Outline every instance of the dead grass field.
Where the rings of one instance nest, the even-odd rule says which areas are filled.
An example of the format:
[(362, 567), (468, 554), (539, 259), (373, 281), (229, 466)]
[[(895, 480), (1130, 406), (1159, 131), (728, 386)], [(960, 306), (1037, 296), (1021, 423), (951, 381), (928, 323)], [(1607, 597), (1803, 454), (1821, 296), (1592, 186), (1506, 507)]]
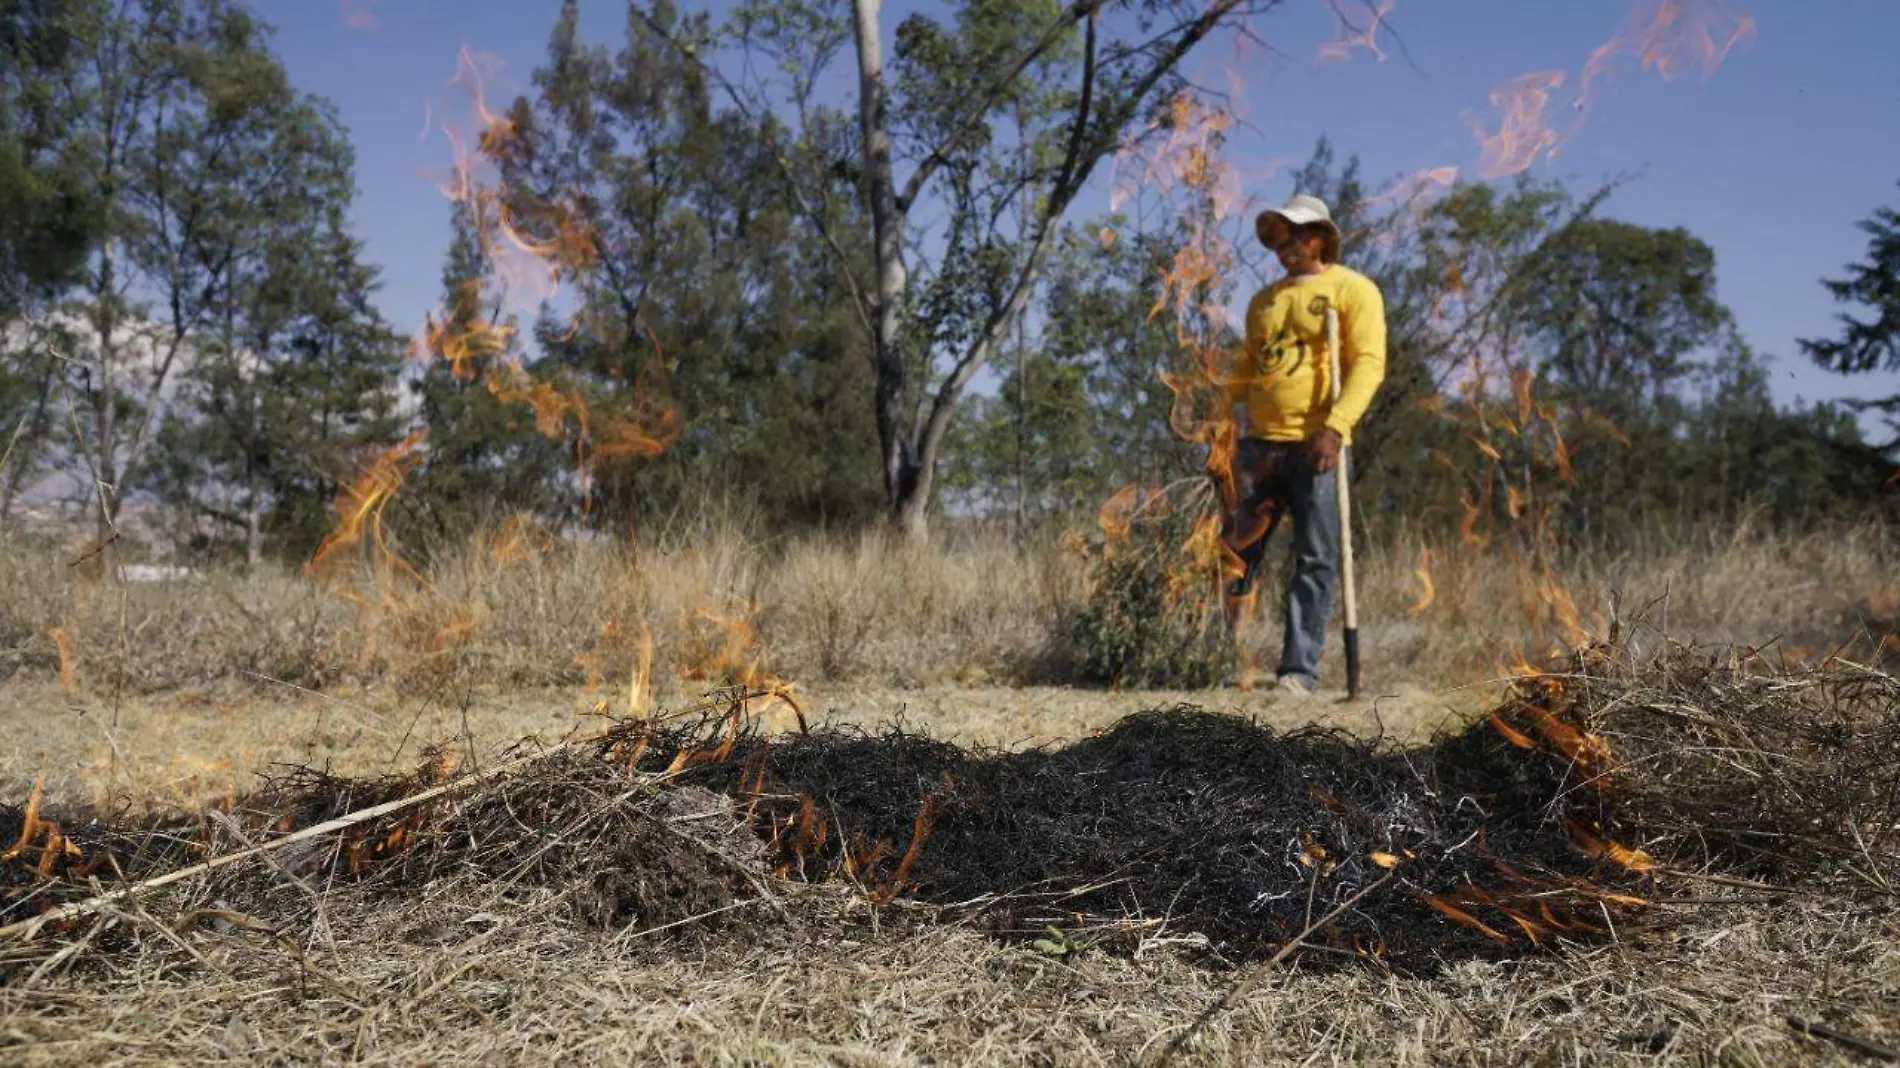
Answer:
[[(1062, 556), (986, 539), (935, 551), (867, 538), (769, 545), (725, 531), (689, 549), (555, 549), (516, 563), (480, 544), (442, 568), (409, 613), (365, 613), (287, 572), (138, 587), (82, 584), (52, 557), (1, 551), (0, 784), (17, 797), (36, 779), (66, 805), (186, 809), (249, 789), (271, 764), (306, 764), (362, 776), (412, 767), (426, 744), (447, 741), (478, 762), (527, 737), (546, 742), (591, 725), (588, 709), (622, 707), (642, 625), (653, 638), (658, 701), (676, 703), (705, 685), (680, 671), (708, 665), (795, 680), (812, 719), (907, 726), (968, 744), (1021, 747), (1078, 738), (1134, 711), (1184, 700), (1284, 727), (1316, 721), (1413, 742), (1472, 718), (1499, 694), (1487, 681), (1527, 632), (1526, 608), (1507, 569), (1480, 555), (1435, 549), (1432, 605), (1417, 616), (1419, 543), (1372, 550), (1362, 567), (1369, 698), (1354, 705), (1242, 691), (1112, 692), (1038, 684), (1045, 650), (1078, 593)], [(111, 922), (139, 936), (130, 952), (71, 955), (0, 989), (0, 1059), (19, 1064), (283, 1063), (1074, 1065), (1149, 1063), (1241, 974), (1188, 932), (1161, 927), (1129, 952), (1050, 954), (1005, 942), (916, 903), (874, 910), (846, 886), (788, 890), (785, 917), (718, 916), (665, 931), (592, 929), (566, 921), (545, 893), (485, 901), (425, 891), (402, 910), (345, 885), (286, 890), (317, 894), (308, 929), (270, 934), (212, 914), (191, 922), (129, 904)], [(1299, 954), (1209, 1023), (1172, 1064), (1745, 1065), (1877, 1063), (1840, 1042), (1793, 1033), (1790, 1016), (1891, 1048), (1900, 1046), (1900, 912), (1893, 904), (1707, 883), (1682, 891), (1650, 930), (1499, 959), (1452, 959), (1426, 975)], [(1865, 529), (1782, 537), (1744, 530), (1588, 564), (1564, 576), (1586, 615), (1611, 609), (1679, 638), (1762, 643), (1814, 660), (1849, 646), (1868, 663), (1891, 654), (1900, 594), (1892, 539)]]

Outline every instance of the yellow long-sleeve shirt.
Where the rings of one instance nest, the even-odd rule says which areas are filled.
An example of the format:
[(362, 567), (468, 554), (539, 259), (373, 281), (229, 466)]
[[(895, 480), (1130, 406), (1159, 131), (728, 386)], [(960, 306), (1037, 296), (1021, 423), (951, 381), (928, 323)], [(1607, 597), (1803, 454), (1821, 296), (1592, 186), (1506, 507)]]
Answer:
[[(1382, 293), (1368, 277), (1336, 263), (1316, 274), (1284, 278), (1254, 295), (1247, 312), (1245, 348), (1235, 362), (1234, 375), (1227, 392), (1226, 410), (1245, 402), (1250, 435), (1276, 441), (1306, 441), (1324, 428), (1334, 429), (1350, 445), (1352, 429), (1365, 413), (1386, 372), (1386, 328)], [(1329, 305), (1339, 310), (1343, 387), (1337, 403), (1332, 402), (1324, 314)]]

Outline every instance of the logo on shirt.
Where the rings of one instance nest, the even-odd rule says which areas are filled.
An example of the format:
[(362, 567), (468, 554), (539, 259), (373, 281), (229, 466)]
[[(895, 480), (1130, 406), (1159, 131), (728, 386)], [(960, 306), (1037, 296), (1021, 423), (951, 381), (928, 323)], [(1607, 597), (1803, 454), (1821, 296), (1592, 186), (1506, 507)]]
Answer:
[(1270, 377), (1278, 374), (1295, 375), (1304, 364), (1308, 354), (1309, 345), (1305, 338), (1299, 336), (1287, 327), (1283, 327), (1277, 336), (1264, 347), (1262, 362), (1263, 375)]

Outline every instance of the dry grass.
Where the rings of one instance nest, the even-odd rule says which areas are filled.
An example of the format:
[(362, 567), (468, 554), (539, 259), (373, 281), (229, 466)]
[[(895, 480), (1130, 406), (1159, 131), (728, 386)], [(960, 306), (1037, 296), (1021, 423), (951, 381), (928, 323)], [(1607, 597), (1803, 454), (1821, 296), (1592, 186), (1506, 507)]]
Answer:
[[(476, 917), (441, 901), (400, 913), (336, 893), (302, 957), (259, 932), (207, 924), (86, 975), (61, 976), (0, 991), (0, 1049), (16, 1065), (209, 1063), (518, 1064), (807, 1065), (1152, 1065), (1168, 1040), (1237, 977), (1165, 944), (1138, 958), (1093, 954), (1058, 960), (960, 928), (878, 929), (841, 900), (796, 925), (738, 936), (604, 932), (547, 921), (532, 898)], [(1295, 964), (1254, 989), (1171, 1063), (1186, 1065), (1859, 1065), (1873, 1063), (1830, 1043), (1791, 1034), (1788, 1015), (1889, 1044), (1900, 1038), (1893, 1007), (1900, 994), (1900, 953), (1892, 924), (1795, 901), (1769, 910), (1735, 904), (1699, 906), (1675, 941), (1563, 951), (1519, 961), (1461, 963), (1432, 978), (1407, 978), (1369, 969), (1325, 971)]]
[[(339, 591), (317, 586), (295, 571), (219, 572), (197, 581), (126, 585), (80, 581), (58, 556), (0, 544), (0, 677), (67, 680), (81, 691), (158, 693), (234, 680), (326, 688), (338, 685), (547, 687), (598, 681), (622, 685), (637, 662), (642, 633), (654, 641), (656, 678), (664, 684), (686, 672), (729, 676), (753, 669), (804, 683), (904, 686), (1061, 683), (1048, 669), (1082, 589), (1073, 555), (1052, 547), (1019, 547), (996, 535), (921, 546), (874, 534), (763, 542), (729, 528), (648, 546), (558, 545), (527, 553), (480, 538), (435, 569), (426, 588), (395, 585)], [(1856, 527), (1783, 536), (1742, 527), (1612, 556), (1583, 554), (1558, 574), (1588, 628), (1614, 612), (1642, 614), (1671, 635), (1699, 641), (1780, 642), (1785, 649), (1817, 657), (1845, 639), (1876, 645), (1900, 628), (1899, 546), (1891, 532)], [(1532, 629), (1553, 630), (1552, 608), (1498, 552), (1399, 539), (1361, 553), (1362, 629), (1372, 687), (1458, 685), (1510, 660)], [(1270, 595), (1249, 641), (1257, 659), (1271, 663), (1279, 626)]]
[[(481, 543), (451, 560), (400, 610), (363, 611), (291, 572), (214, 575), (200, 582), (128, 587), (79, 583), (57, 557), (0, 548), (0, 701), (0, 782), (13, 793), (42, 776), (53, 798), (145, 808), (188, 807), (248, 788), (271, 762), (329, 765), (340, 774), (376, 775), (413, 764), (423, 744), (448, 740), (484, 759), (521, 737), (558, 738), (600, 699), (616, 704), (648, 631), (662, 700), (747, 667), (798, 680), (814, 718), (873, 724), (895, 718), (961, 741), (1013, 746), (1081, 736), (1138, 709), (1185, 699), (1284, 725), (1315, 721), (1415, 738), (1468, 716), (1490, 698), (1475, 682), (1508, 657), (1533, 612), (1508, 564), (1462, 547), (1432, 549), (1433, 603), (1417, 616), (1419, 542), (1370, 547), (1360, 559), (1371, 703), (1236, 692), (1126, 694), (1027, 686), (1078, 592), (1063, 555), (988, 538), (921, 548), (872, 536), (771, 543), (725, 531), (681, 545), (563, 547), (504, 564)], [(1160, 930), (1134, 956), (1091, 951), (1058, 957), (999, 941), (906, 904), (875, 913), (841, 886), (800, 893), (791, 922), (599, 930), (565, 920), (541, 890), (474, 906), (465, 894), (424, 889), (402, 910), (357, 887), (324, 887), (313, 919), (281, 937), (214, 917), (180, 927), (171, 913), (114, 912), (100, 938), (134, 934), (129, 953), (76, 956), (0, 990), (0, 1060), (22, 1064), (551, 1062), (752, 1065), (880, 1064), (1075, 1065), (1146, 1063), (1239, 977), (1185, 932)], [(1793, 1033), (1790, 1015), (1892, 1047), (1900, 1044), (1900, 917), (1889, 900), (1865, 903), (1710, 885), (1685, 895), (1668, 930), (1410, 975), (1296, 959), (1244, 994), (1174, 1064), (1739, 1065), (1874, 1063), (1837, 1044)], [(1893, 536), (1859, 529), (1786, 536), (1741, 529), (1577, 564), (1562, 575), (1586, 619), (1612, 602), (1679, 637), (1765, 643), (1819, 657), (1850, 639), (1874, 646), (1900, 626)]]
[[(1250, 974), (1208, 954), (1193, 930), (1152, 928), (1130, 952), (1052, 952), (996, 940), (945, 912), (906, 903), (876, 911), (845, 885), (779, 888), (789, 916), (748, 894), (727, 911), (676, 927), (644, 922), (596, 927), (573, 921), (558, 886), (498, 887), (474, 872), (404, 890), (344, 880), (300, 886), (283, 875), (237, 896), (241, 912), (179, 914), (198, 902), (228, 909), (215, 885), (175, 900), (127, 903), (105, 913), (72, 953), (0, 988), (0, 1047), (15, 1064), (204, 1062), (426, 1064), (448, 1056), (474, 1063), (623, 1063), (748, 1065), (911, 1064), (1038, 1065), (1152, 1064), (1200, 1013)], [(1900, 1040), (1900, 915), (1889, 898), (1849, 898), (1797, 889), (1777, 893), (1694, 880), (1674, 883), (1663, 915), (1596, 945), (1559, 944), (1498, 959), (1447, 958), (1435, 972), (1405, 975), (1365, 961), (1339, 969), (1322, 956), (1296, 957), (1246, 989), (1168, 1064), (1746, 1065), (1870, 1063), (1841, 1045), (1795, 1033), (1792, 1018), (1889, 1048)], [(1269, 706), (1290, 720), (1303, 708)]]

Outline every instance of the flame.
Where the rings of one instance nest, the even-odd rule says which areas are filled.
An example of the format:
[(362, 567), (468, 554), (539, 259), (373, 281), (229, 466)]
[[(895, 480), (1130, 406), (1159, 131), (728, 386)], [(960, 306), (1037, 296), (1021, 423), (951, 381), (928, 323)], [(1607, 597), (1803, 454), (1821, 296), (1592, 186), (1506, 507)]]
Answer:
[[(498, 63), (465, 47), (458, 51), (454, 84), (466, 91), (474, 121), (472, 134), (441, 118), (452, 152), (450, 174), (438, 183), (443, 194), (463, 207), (484, 267), (483, 275), (454, 281), (446, 308), (429, 313), (411, 345), (411, 358), (445, 365), (456, 381), (479, 382), (502, 404), (526, 407), (538, 433), (572, 448), (584, 511), (591, 506), (596, 466), (604, 462), (652, 457), (666, 449), (684, 425), (668, 394), (658, 345), (612, 405), (594, 401), (577, 386), (538, 378), (522, 365), (516, 344), (518, 315), (553, 298), (564, 283), (585, 279), (598, 266), (600, 250), (575, 196), (559, 195), (540, 203), (502, 182), (499, 168), (521, 148), (515, 122), (487, 105), (486, 86)], [(421, 612), (413, 594), (434, 591), (418, 570), (395, 552), (384, 520), (388, 504), (422, 456), (426, 427), (373, 459), (361, 477), (338, 496), (336, 525), (305, 567), (309, 574), (326, 578), (367, 611), (377, 608), (413, 620)], [(501, 568), (517, 566), (553, 546), (553, 537), (526, 516), (514, 516), (488, 539), (488, 557)], [(425, 633), (430, 654), (444, 654), (481, 626), (487, 615), (477, 593), (463, 603), (436, 604), (441, 616)], [(343, 588), (344, 560), (367, 544), (380, 597), (378, 605)], [(378, 626), (372, 622), (365, 662), (376, 649)]]
[(358, 479), (342, 490), (335, 504), (337, 524), (321, 543), (306, 567), (308, 574), (321, 575), (334, 569), (333, 560), (341, 560), (345, 553), (362, 545), (366, 535), (379, 560), (395, 564), (406, 573), (419, 578), (419, 573), (390, 548), (383, 517), (388, 504), (405, 480), (408, 473), (421, 458), (418, 454), (426, 440), (427, 430), (416, 430), (395, 446), (376, 455)]
[[(519, 332), (511, 320), (556, 296), (564, 282), (585, 281), (598, 266), (601, 250), (574, 196), (560, 196), (522, 206), (503, 182), (486, 174), (518, 148), (519, 133), (512, 119), (489, 108), (485, 88), (497, 61), (461, 48), (453, 84), (465, 89), (481, 129), (472, 139), (444, 120), (442, 125), (455, 157), (450, 177), (440, 184), (444, 195), (465, 207), (489, 275), (457, 282), (451, 310), (462, 314), (429, 315), (411, 350), (420, 358), (442, 359), (459, 381), (479, 378), (500, 403), (529, 408), (538, 432), (553, 441), (570, 441), (583, 491), (583, 508), (591, 501), (593, 471), (600, 462), (653, 457), (664, 451), (680, 434), (684, 422), (669, 398), (656, 338), (648, 334), (653, 353), (636, 374), (629, 411), (604, 410), (575, 388), (536, 378), (521, 365), (512, 345)], [(494, 313), (484, 318), (473, 313), (491, 290)]]
[(699, 631), (697, 650), (689, 646), (677, 670), (682, 678), (739, 686), (745, 691), (736, 705), (743, 716), (756, 717), (782, 711), (789, 712), (801, 730), (809, 729), (804, 709), (796, 694), (796, 683), (767, 672), (755, 650), (757, 605), (749, 601), (738, 601), (729, 611), (702, 605), (696, 613), (701, 621), (712, 624), (710, 641), (703, 627)]
[(347, 552), (364, 544), (366, 535), (378, 562), (394, 565), (400, 572), (420, 580), (420, 574), (390, 547), (383, 518), (387, 506), (406, 478), (407, 474), (421, 458), (418, 454), (426, 440), (427, 431), (419, 429), (411, 433), (399, 444), (376, 455), (358, 479), (342, 490), (335, 504), (337, 524), (324, 539), (306, 566), (306, 572), (314, 576), (332, 574)]
[(636, 664), (629, 678), (628, 695), (628, 715), (633, 718), (645, 718), (653, 708), (652, 685), (653, 640), (649, 629), (643, 624), (641, 628)]
[(1097, 524), (1102, 533), (1105, 551), (1112, 553), (1114, 548), (1127, 542), (1137, 521), (1158, 519), (1168, 514), (1169, 504), (1165, 489), (1130, 484), (1117, 491), (1098, 509)]
[(1520, 75), (1492, 89), (1488, 97), (1493, 108), (1499, 113), (1497, 131), (1488, 134), (1481, 124), (1474, 130), (1481, 146), (1478, 173), (1487, 180), (1508, 177), (1528, 169), (1540, 156), (1553, 151), (1563, 139), (1546, 124), (1544, 116), (1553, 94), (1565, 81), (1565, 71), (1545, 70)]
[[(910, 841), (893, 874), (870, 895), (871, 903), (879, 906), (887, 904), (897, 896), (909, 881), (909, 874), (932, 832), (941, 800), (939, 793), (933, 791), (924, 796), (915, 817)], [(942, 782), (943, 792), (947, 795), (952, 785), (946, 772)], [(879, 842), (879, 853), (884, 847), (884, 842)]]
[(1626, 52), (1638, 56), (1644, 70), (1654, 69), (1666, 80), (1672, 80), (1698, 68), (1705, 79), (1713, 75), (1733, 46), (1754, 33), (1757, 25), (1750, 14), (1732, 12), (1722, 0), (1640, 0), (1632, 10), (1624, 31), (1591, 51), (1583, 70), (1580, 109), (1588, 106), (1592, 84), (1606, 75), (1615, 57)]
[(1654, 69), (1666, 81), (1699, 68), (1704, 78), (1711, 77), (1733, 46), (1754, 33), (1756, 22), (1749, 14), (1732, 12), (1723, 0), (1637, 0), (1623, 30), (1591, 51), (1585, 60), (1572, 105), (1576, 118), (1562, 134), (1551, 128), (1544, 116), (1554, 94), (1566, 81), (1565, 70), (1536, 71), (1509, 80), (1490, 91), (1490, 102), (1499, 115), (1495, 134), (1479, 123), (1475, 128), (1481, 148), (1479, 173), (1487, 179), (1508, 177), (1529, 168), (1541, 156), (1551, 156), (1580, 130), (1616, 57), (1629, 52), (1639, 57), (1644, 70)]
[[(1459, 169), (1455, 166), (1441, 166), (1418, 170), (1399, 179), (1385, 190), (1366, 197), (1360, 206), (1367, 211), (1379, 208), (1404, 208), (1410, 221), (1416, 223), (1440, 194), (1452, 188), (1458, 179)], [(1391, 226), (1369, 223), (1350, 233), (1349, 238), (1374, 237), (1386, 242), (1396, 240), (1397, 234)], [(1457, 268), (1454, 263), (1449, 269), (1455, 273)]]
[(58, 677), (62, 691), (68, 693), (74, 692), (77, 684), (77, 659), (71, 638), (64, 626), (54, 626), (50, 632), (50, 637), (54, 643), (58, 657)]
[(1491, 910), (1505, 916), (1534, 946), (1552, 933), (1573, 932), (1603, 933), (1606, 928), (1597, 922), (1613, 906), (1626, 909), (1643, 908), (1649, 903), (1641, 897), (1606, 890), (1583, 880), (1571, 878), (1555, 880), (1532, 878), (1505, 861), (1494, 861), (1500, 885), (1485, 888), (1469, 883), (1448, 892), (1425, 895), (1425, 903), (1460, 925), (1507, 944), (1511, 938), (1477, 917), (1477, 909)]
[(513, 567), (529, 562), (552, 548), (555, 538), (531, 514), (519, 512), (508, 517), (486, 540), (486, 552), (491, 561), (503, 568)]
[(39, 827), (38, 813), (43, 797), (43, 778), (36, 781), (30, 792), (28, 800), (22, 815), (22, 826), (17, 840), (4, 854), (0, 854), (0, 859), (11, 860), (31, 844), (38, 833)]
[(1430, 608), (1435, 599), (1435, 589), (1431, 569), (1431, 553), (1429, 547), (1421, 547), (1419, 561), (1414, 570), (1413, 574), (1419, 585), (1419, 593), (1412, 604), (1406, 607), (1405, 611), (1408, 616), (1418, 616)]
[(39, 840), (39, 857), (32, 870), (41, 878), (51, 878), (59, 862), (83, 859), (83, 851), (64, 836), (58, 823), (44, 818), (40, 814), (43, 797), (43, 780), (36, 780), (22, 814), (22, 823), (19, 835), (13, 845), (0, 855), (0, 862), (11, 862), (19, 858)]
[(1562, 823), (1574, 840), (1585, 853), (1593, 858), (1606, 859), (1632, 872), (1645, 873), (1656, 870), (1657, 864), (1644, 850), (1631, 849), (1593, 833), (1577, 821), (1566, 819)]
[(1341, 37), (1324, 43), (1318, 49), (1315, 62), (1320, 64), (1348, 61), (1354, 48), (1363, 48), (1371, 52), (1382, 63), (1387, 56), (1376, 40), (1382, 24), (1396, 6), (1396, 0), (1378, 0), (1376, 6), (1367, 0), (1369, 19), (1363, 27), (1355, 26), (1340, 9), (1337, 0), (1328, 0), (1339, 23)]

